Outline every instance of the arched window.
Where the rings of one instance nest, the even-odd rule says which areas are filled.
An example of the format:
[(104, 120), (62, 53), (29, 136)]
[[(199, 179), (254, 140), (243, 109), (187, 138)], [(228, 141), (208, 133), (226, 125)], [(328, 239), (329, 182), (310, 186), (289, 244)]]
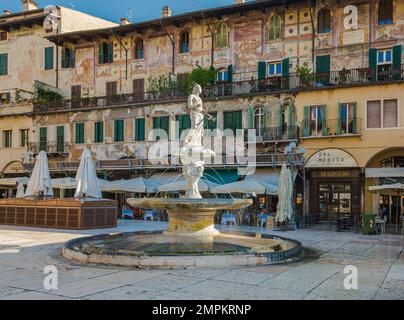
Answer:
[(183, 31), (180, 35), (180, 47), (179, 49), (180, 53), (188, 53), (190, 48), (190, 36), (189, 32), (185, 31)]
[(269, 19), (268, 34), (268, 40), (273, 40), (280, 39), (282, 35), (282, 20), (280, 16), (278, 15), (274, 15)]
[(381, 0), (379, 1), (378, 18), (378, 24), (381, 25), (392, 24), (393, 22), (393, 7), (392, 0)]
[(219, 48), (223, 48), (228, 46), (229, 44), (229, 29), (226, 23), (220, 23), (217, 28), (216, 41), (216, 46)]
[(330, 15), (330, 10), (326, 8), (322, 8), (318, 13), (318, 33), (327, 33), (331, 32), (330, 22), (331, 18), (330, 20), (331, 13)]
[(135, 59), (144, 59), (144, 44), (143, 39), (140, 38), (135, 41)]
[(264, 121), (264, 114), (263, 107), (257, 107), (254, 111), (254, 129), (256, 129), (256, 132), (257, 136), (261, 136), (263, 135)]

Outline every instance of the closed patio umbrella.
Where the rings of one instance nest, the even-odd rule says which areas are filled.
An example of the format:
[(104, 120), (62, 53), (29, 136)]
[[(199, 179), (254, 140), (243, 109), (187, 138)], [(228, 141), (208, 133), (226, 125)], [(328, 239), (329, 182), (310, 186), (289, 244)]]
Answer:
[(226, 194), (237, 193), (248, 194), (252, 193), (259, 194), (264, 194), (266, 193), (272, 195), (276, 195), (278, 192), (278, 187), (274, 185), (265, 182), (259, 179), (252, 177), (247, 177), (245, 180), (223, 185), (218, 185), (210, 187), (210, 192), (216, 194)]
[(17, 190), (16, 198), (24, 198), (25, 194), (24, 185), (22, 183), (18, 183)]
[(91, 152), (87, 149), (83, 151), (78, 171), (76, 176), (77, 186), (75, 196), (75, 198), (90, 197), (90, 198), (101, 199), (102, 196), (98, 179), (96, 173), (95, 167), (92, 159)]
[(53, 197), (53, 193), (51, 181), (48, 164), (47, 154), (42, 150), (38, 155), (31, 177), (28, 183), (27, 189), (25, 195), (27, 197), (37, 197), (41, 196), (45, 198), (49, 198)]
[(279, 193), (278, 197), (279, 197), (277, 209), (276, 220), (281, 223), (291, 220), (293, 210), (292, 205), (293, 186), (292, 175), (291, 170), (284, 164), (281, 171), (280, 178), (279, 189)]

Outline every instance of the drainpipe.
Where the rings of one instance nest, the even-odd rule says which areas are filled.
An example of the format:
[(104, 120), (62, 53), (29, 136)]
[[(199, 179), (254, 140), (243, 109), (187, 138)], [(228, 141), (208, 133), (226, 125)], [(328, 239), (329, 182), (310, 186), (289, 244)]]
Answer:
[(160, 19), (160, 24), (162, 27), (166, 34), (169, 38), (172, 44), (172, 73), (174, 76), (175, 72), (175, 43), (173, 39), (165, 27), (162, 22), (162, 19)]
[(214, 31), (213, 31), (208, 23), (205, 18), (203, 11), (201, 11), (201, 14), (204, 21), (207, 27), (211, 34), (211, 66), (215, 65), (214, 64), (214, 35), (215, 35)]
[(123, 43), (121, 39), (111, 30), (111, 32), (114, 37), (120, 44), (121, 48), (123, 48), (125, 51), (125, 79), (128, 80), (128, 49)]
[(312, 62), (313, 68), (314, 70), (315, 60), (315, 27), (312, 10), (311, 11), (312, 4), (312, 0), (307, 0), (308, 4), (309, 14), (310, 14), (310, 18), (312, 29)]

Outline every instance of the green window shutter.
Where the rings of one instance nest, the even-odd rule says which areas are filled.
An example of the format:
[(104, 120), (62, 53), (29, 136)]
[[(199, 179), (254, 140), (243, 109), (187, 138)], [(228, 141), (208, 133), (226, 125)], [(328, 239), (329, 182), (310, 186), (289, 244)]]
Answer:
[(377, 68), (377, 50), (373, 48), (370, 48), (369, 51), (369, 67), (372, 71), (372, 77), (374, 77), (376, 76)]
[(263, 108), (263, 116), (264, 116), (263, 120), (263, 124), (264, 128), (268, 128), (268, 122), (269, 108), (266, 104)]
[(223, 128), (224, 130), (229, 129), (233, 129), (232, 125), (233, 121), (233, 119), (232, 112), (224, 112), (223, 115)]
[(258, 62), (258, 80), (265, 80), (266, 78), (266, 71), (267, 63), (265, 61), (262, 61)]
[(217, 129), (217, 112), (213, 112), (215, 113), (210, 113), (214, 119), (213, 120), (209, 120), (206, 116), (204, 119), (204, 128), (205, 130), (209, 130), (213, 131), (213, 130)]
[(279, 106), (278, 113), (278, 129), (277, 127), (278, 138), (279, 140), (282, 136), (283, 120), (282, 118), (283, 114), (282, 110), (282, 106)]
[(400, 45), (396, 45), (398, 46), (394, 46), (392, 50), (393, 60), (393, 70), (398, 71), (400, 72), (400, 74), (394, 74), (394, 78), (396, 79), (400, 79), (401, 77), (401, 69), (402, 51), (402, 46)]
[(7, 53), (5, 54), (0, 54), (0, 75), (7, 75), (8, 73), (8, 55)]
[(52, 70), (54, 67), (54, 48), (52, 47), (48, 47), (46, 48), (45, 49), (45, 70)]
[(155, 141), (157, 138), (158, 134), (157, 130), (160, 129), (160, 117), (155, 117), (153, 119), (153, 123), (154, 137), (153, 137)]
[(212, 75), (213, 75), (210, 79), (210, 81), (209, 81), (211, 85), (214, 85), (216, 80), (216, 73), (215, 69), (213, 65), (211, 65), (209, 69)]
[(47, 151), (47, 129), (46, 127), (42, 127), (41, 129), (40, 127), (40, 151)]
[(254, 127), (254, 120), (255, 112), (253, 106), (250, 105), (248, 108), (248, 127), (249, 129), (253, 129)]
[(124, 120), (115, 120), (114, 131), (114, 141), (116, 142), (120, 142), (124, 141)]
[(83, 144), (84, 142), (84, 123), (76, 123), (75, 134), (75, 143), (78, 144)]
[(353, 134), (358, 134), (358, 104), (356, 101), (354, 104), (354, 111), (353, 128)]
[(94, 142), (99, 143), (103, 142), (104, 140), (104, 123), (102, 122), (96, 122), (94, 125)]
[(288, 107), (288, 129), (287, 127), (288, 133), (288, 138), (290, 139), (294, 138), (295, 134), (295, 115), (294, 108), (292, 104), (291, 103)]
[(68, 67), (73, 68), (75, 67), (75, 48), (71, 48), (70, 51), (70, 66)]
[(330, 61), (331, 63), (330, 55), (326, 55), (322, 56), (317, 56), (316, 59), (316, 72), (319, 73), (329, 73), (330, 71)]
[(62, 68), (66, 68), (68, 67), (67, 64), (67, 50), (68, 49), (64, 48), (62, 50), (62, 60), (61, 64)]
[(103, 44), (102, 42), (99, 46), (99, 64), (103, 64), (104, 62), (104, 53), (103, 48)]
[(113, 61), (114, 54), (113, 49), (113, 44), (112, 42), (108, 44), (108, 63), (112, 63)]
[(58, 126), (57, 129), (57, 152), (64, 152), (64, 135), (65, 127), (63, 126)]
[(337, 135), (340, 135), (342, 132), (342, 108), (341, 103), (338, 103), (338, 118), (337, 131)]
[(170, 136), (169, 129), (169, 118), (168, 116), (166, 117), (161, 117), (160, 126), (161, 124), (161, 129), (166, 132), (167, 135), (167, 139), (169, 139), (169, 134)]
[(310, 136), (310, 123), (311, 125), (310, 116), (310, 106), (305, 106), (304, 109), (304, 115), (303, 132), (303, 136), (306, 137)]
[(145, 141), (145, 119), (143, 118), (138, 118), (140, 119), (136, 119), (136, 123), (135, 140), (138, 141)]
[(288, 77), (289, 75), (289, 68), (290, 62), (289, 58), (286, 58), (282, 60), (282, 76), (284, 77)]
[(237, 111), (233, 113), (234, 125), (234, 131), (236, 134), (236, 130), (241, 129), (243, 128), (242, 123), (242, 111)]
[(327, 115), (327, 106), (324, 106), (323, 122), (322, 124), (323, 128), (323, 132), (322, 132), (324, 136), (330, 135), (329, 134), (328, 122)]
[(228, 82), (233, 82), (233, 65), (229, 65), (228, 68)]

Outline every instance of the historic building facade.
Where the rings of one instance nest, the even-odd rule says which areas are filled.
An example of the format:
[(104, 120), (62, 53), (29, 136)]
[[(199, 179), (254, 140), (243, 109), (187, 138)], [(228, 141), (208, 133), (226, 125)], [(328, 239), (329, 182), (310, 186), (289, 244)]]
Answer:
[[(299, 163), (299, 154), (304, 151), (305, 169), (300, 170), (302, 182), (296, 193), (305, 195), (304, 211), (323, 221), (342, 214), (358, 215), (364, 212), (378, 211), (384, 201), (389, 208), (389, 216), (393, 221), (398, 212), (398, 198), (369, 194), (367, 186), (404, 175), (397, 167), (403, 167), (404, 125), (403, 101), (401, 95), (403, 84), (404, 0), (370, 0), (357, 2), (341, 0), (335, 1), (272, 1), (255, 1), (172, 16), (170, 8), (163, 8), (162, 18), (133, 24), (123, 19), (120, 26), (49, 35), (45, 38), (59, 48), (61, 63), (58, 67), (59, 90), (64, 97), (62, 101), (49, 101), (35, 104), (32, 119), (35, 132), (28, 147), (34, 154), (41, 149), (49, 151), (54, 172), (74, 172), (83, 148), (90, 148), (98, 163), (98, 170), (109, 177), (125, 177), (177, 168), (175, 160), (150, 159), (150, 150), (156, 142), (176, 140), (180, 133), (189, 127), (186, 106), (186, 91), (181, 85), (196, 68), (214, 69), (216, 79), (203, 87), (206, 110), (217, 120), (206, 123), (206, 129), (255, 129), (257, 165), (266, 168), (276, 168), (291, 157)], [(240, 159), (223, 157), (221, 163), (214, 166), (216, 170), (236, 168)], [(296, 146), (290, 156), (284, 150), (293, 141)], [(150, 133), (159, 128), (165, 135)], [(50, 148), (49, 141), (56, 141), (56, 148)]]

